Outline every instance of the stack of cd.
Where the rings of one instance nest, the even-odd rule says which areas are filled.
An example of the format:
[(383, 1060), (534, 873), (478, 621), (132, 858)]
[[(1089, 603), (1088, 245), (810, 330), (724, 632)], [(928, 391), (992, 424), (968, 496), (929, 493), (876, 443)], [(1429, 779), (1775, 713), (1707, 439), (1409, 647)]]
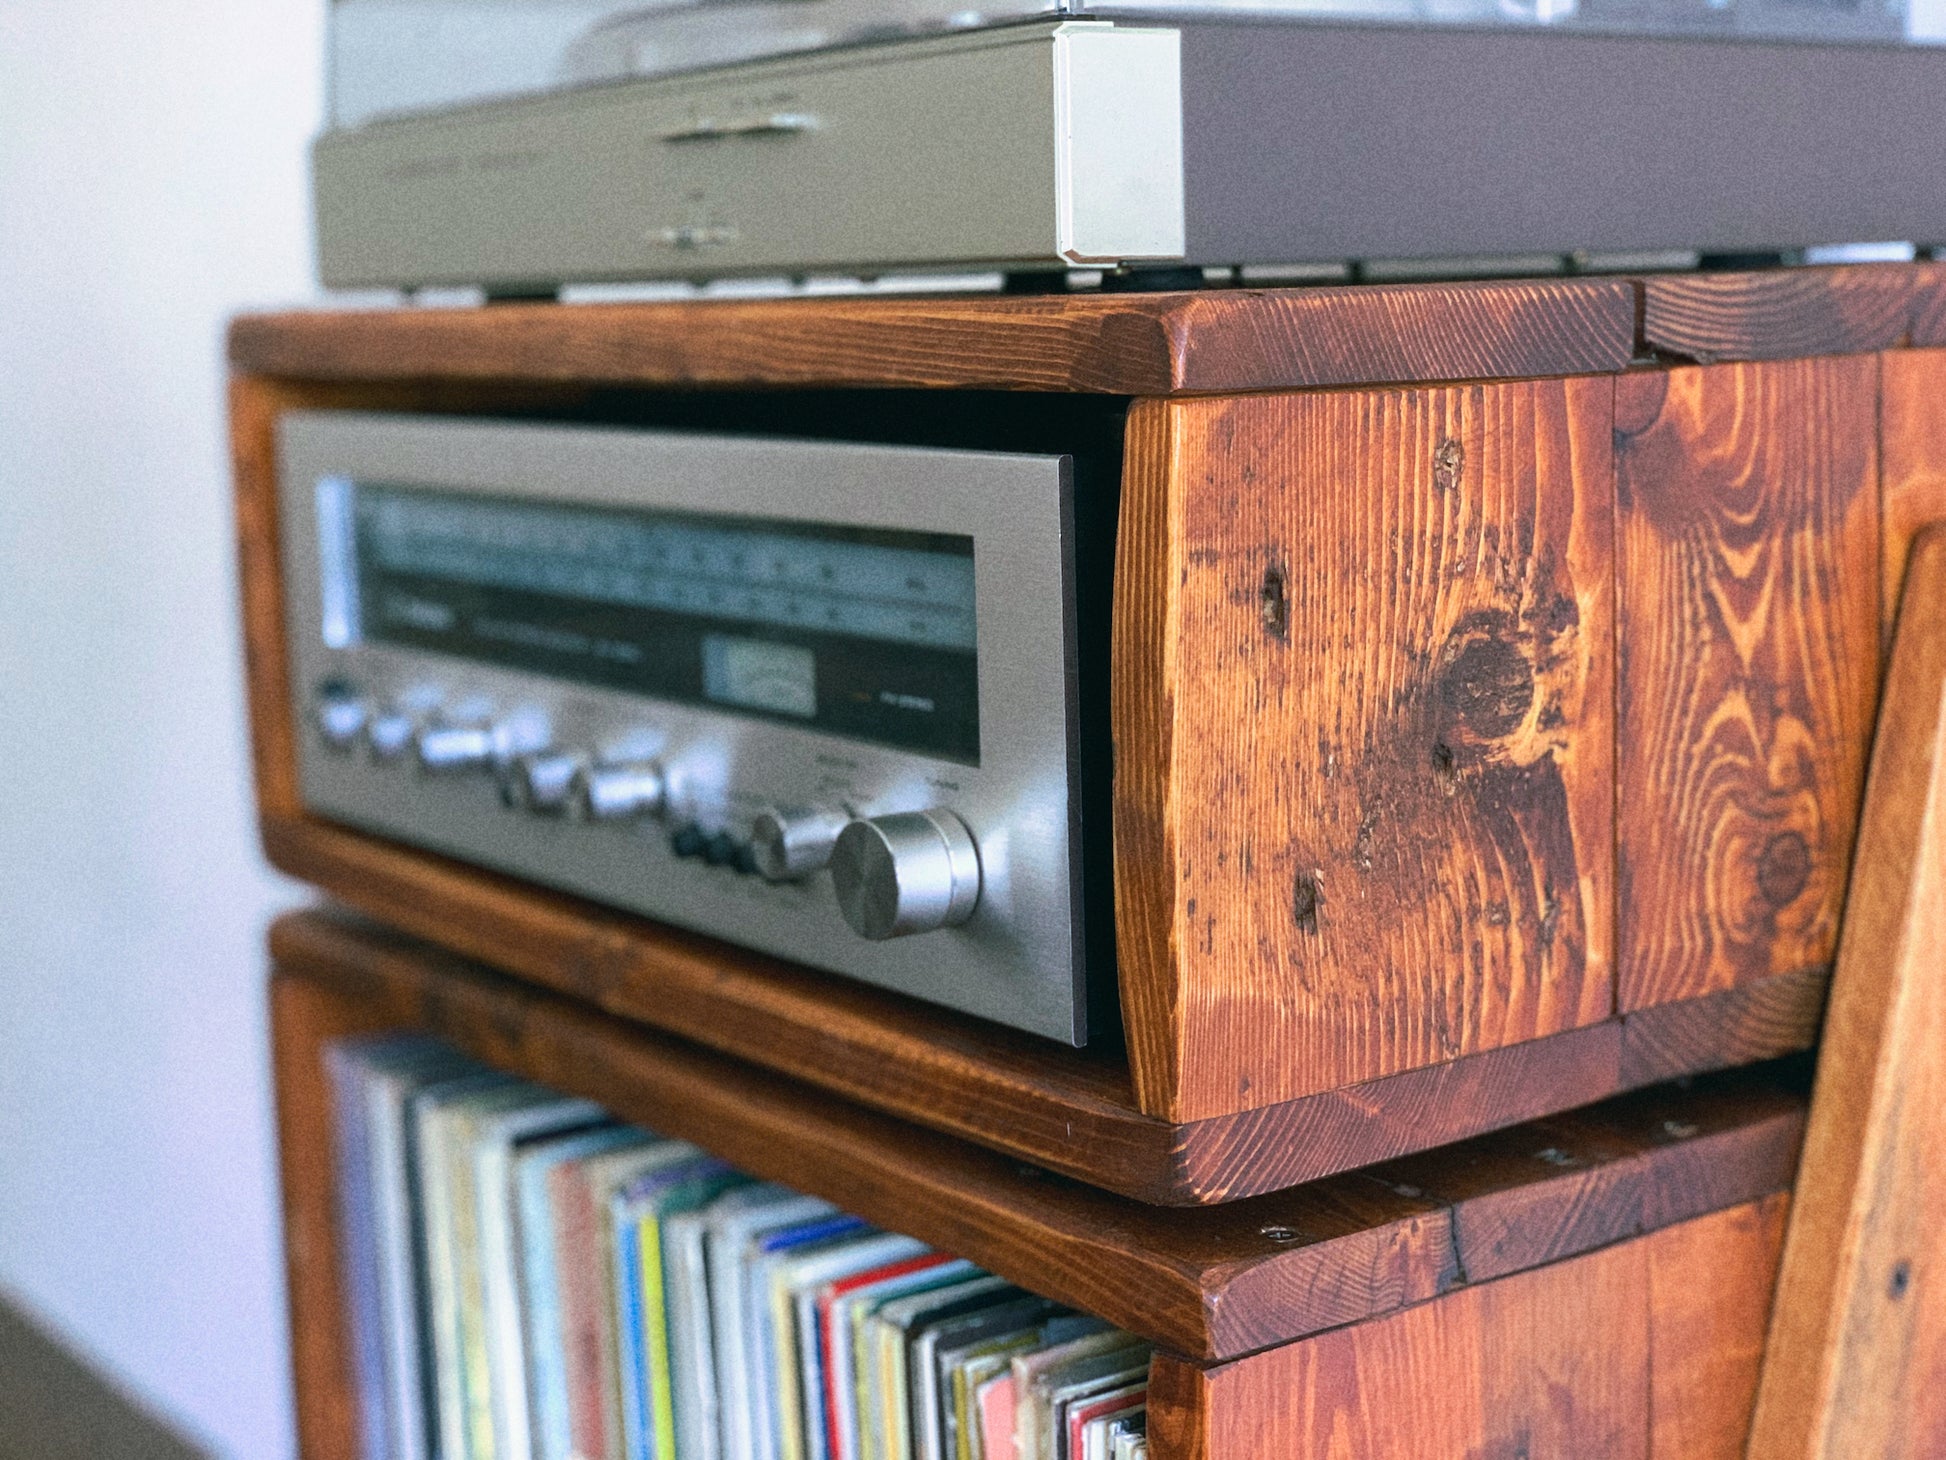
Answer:
[(427, 1038), (390, 1036), (339, 1043), (328, 1055), (337, 1103), (343, 1266), (366, 1456), (411, 1460), (1130, 1460), (1143, 1457), (1148, 1348), (1139, 1341), (905, 1236), (880, 1231), (816, 1198), (749, 1178), (695, 1147), (616, 1122), (599, 1107), (490, 1070)]

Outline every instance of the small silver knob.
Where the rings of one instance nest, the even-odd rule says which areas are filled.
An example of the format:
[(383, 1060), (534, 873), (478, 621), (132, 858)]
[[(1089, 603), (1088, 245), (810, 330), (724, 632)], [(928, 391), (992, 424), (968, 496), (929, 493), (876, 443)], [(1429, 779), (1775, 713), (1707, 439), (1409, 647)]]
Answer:
[(576, 777), (585, 764), (585, 756), (575, 751), (544, 750), (515, 757), (503, 783), (503, 795), (508, 804), (538, 814), (561, 814), (568, 809), (574, 796)]
[(402, 710), (392, 709), (372, 717), (366, 735), (368, 748), (374, 757), (381, 760), (395, 759), (404, 754), (411, 746), (418, 727), (415, 718)]
[(666, 797), (666, 780), (661, 764), (655, 761), (632, 761), (583, 767), (574, 777), (572, 795), (575, 811), (587, 820), (613, 820), (660, 814)]
[(353, 691), (321, 693), (315, 707), (315, 723), (320, 736), (327, 745), (337, 750), (348, 750), (358, 741), (371, 717), (368, 702)]
[(491, 767), (495, 757), (496, 739), (492, 727), (487, 725), (441, 725), (430, 726), (420, 731), (414, 743), (418, 762), (423, 770), (436, 773), (457, 772)]
[(849, 820), (840, 812), (820, 808), (782, 807), (765, 810), (753, 820), (750, 848), (757, 871), (772, 883), (799, 879), (826, 866), (837, 838)]
[(520, 755), (541, 751), (547, 745), (548, 731), (545, 718), (533, 712), (519, 711), (500, 719), (480, 721), (456, 720), (432, 724), (420, 730), (414, 743), (421, 768), (434, 773), (506, 768)]
[(921, 812), (891, 814), (850, 822), (838, 836), (829, 863), (839, 908), (848, 925), (861, 936), (876, 941), (965, 923), (977, 906), (982, 886), (977, 844), (965, 824), (951, 811), (933, 809)]

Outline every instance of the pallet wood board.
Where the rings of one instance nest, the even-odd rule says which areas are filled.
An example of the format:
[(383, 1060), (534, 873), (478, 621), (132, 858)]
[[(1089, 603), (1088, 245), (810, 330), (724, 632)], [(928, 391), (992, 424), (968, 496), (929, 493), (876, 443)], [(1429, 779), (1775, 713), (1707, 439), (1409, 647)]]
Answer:
[(1623, 370), (1635, 352), (1635, 291), (1625, 279), (1583, 279), (1131, 294), (935, 296), (611, 304), (498, 304), (481, 308), (306, 312), (242, 317), (232, 326), (228, 355), (240, 372), (316, 380), (519, 379), (650, 386), (907, 386), (1079, 391), (1142, 395), (1410, 381), (1587, 374)]
[(1116, 899), (1123, 993), (1137, 1093), (1145, 1107), (1180, 1121), (1289, 1100), (1599, 1023), (1611, 1014), (1613, 684), (1611, 383), (1600, 379), (1143, 403), (1131, 419), (1115, 612)]
[(1618, 994), (1627, 1011), (1829, 964), (1835, 946), (1877, 693), (1879, 561), (1876, 357), (1864, 356), (1693, 368), (1628, 376), (1617, 382), (1616, 435), (1618, 610)]
[(1427, 1304), (1225, 1364), (1201, 1366), (1158, 1355), (1152, 1370), (1149, 1417), (1150, 1453), (1173, 1460), (1249, 1460), (1329, 1454), (1335, 1460), (1450, 1460), (1454, 1457), (1629, 1457), (1633, 1460), (1740, 1460), (1788, 1198), (1779, 1195), (1698, 1218), (1557, 1264), (1456, 1291)]
[(1868, 353), (1914, 344), (1933, 343), (1946, 302), (1946, 264), (1872, 264), (1743, 272), (1675, 272), (1642, 279), (1642, 345), (1646, 351), (1702, 363)]
[(1751, 1440), (1749, 1460), (1921, 1460), (1946, 1450), (1946, 1247), (1938, 1221), (1946, 1190), (1946, 989), (1938, 964), (1946, 939), (1946, 526), (1936, 525), (1916, 538), (1907, 572), (1860, 837), (1860, 858), (1841, 944), (1811, 1113), (1804, 1177), (1798, 1186)]
[[(1651, 1091), (1515, 1132), (1220, 1207), (1173, 1211), (1126, 1200), (941, 1134), (924, 1131), (783, 1078), (505, 978), (413, 941), (329, 915), (289, 914), (272, 931), (282, 1099), (299, 1113), (325, 1097), (312, 1028), (409, 1027), (434, 1033), (490, 1064), (606, 1105), (621, 1117), (700, 1144), (753, 1173), (819, 1194), (879, 1224), (909, 1233), (1199, 1360), (1231, 1357), (1433, 1298), (1457, 1286), (1540, 1265), (1787, 1187), (1804, 1118), (1800, 1076), (1774, 1067), (1710, 1077), (1686, 1092)], [(297, 1151), (329, 1149), (293, 1132)], [(316, 1253), (315, 1231), (293, 1250)]]
[(1946, 350), (1893, 351), (1881, 356), (1881, 439), (1882, 553), (1881, 606), (1885, 636), (1889, 643), (1913, 537), (1927, 523), (1946, 521), (1946, 409)]

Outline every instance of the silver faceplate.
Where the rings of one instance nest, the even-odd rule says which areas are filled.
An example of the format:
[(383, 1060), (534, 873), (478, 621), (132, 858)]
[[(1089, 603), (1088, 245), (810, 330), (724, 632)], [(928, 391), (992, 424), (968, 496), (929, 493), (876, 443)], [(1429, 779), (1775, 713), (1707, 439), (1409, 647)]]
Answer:
[[(1063, 1041), (1087, 1039), (1074, 775), (1073, 631), (1068, 458), (719, 437), (619, 428), (451, 420), (346, 412), (291, 412), (280, 423), (280, 504), (301, 790), (307, 807), (324, 816), (702, 932)], [(317, 482), (334, 477), (547, 500), (957, 534), (974, 539), (981, 764), (969, 767), (762, 720), (599, 689), (372, 641), (328, 646), (326, 576), (321, 570)], [(672, 853), (668, 827), (681, 820), (741, 837), (757, 813), (774, 804), (828, 806), (862, 816), (943, 806), (959, 814), (977, 838), (983, 884), (977, 911), (965, 925), (878, 944), (858, 938), (840, 917), (826, 872), (779, 885)], [(310, 713), (317, 685), (347, 679), (380, 704), (426, 699), (541, 717), (558, 745), (659, 756), (669, 768), (673, 808), (669, 819), (593, 825), (507, 809), (492, 775), (427, 776), (407, 757), (388, 762), (326, 745)]]
[(1175, 30), (1088, 22), (1012, 28), (762, 62), (694, 75), (599, 86), (327, 132), (312, 154), (320, 276), (331, 287), (459, 284), (514, 290), (573, 282), (717, 277), (781, 272), (1096, 265), (1181, 258), (1186, 236), (1179, 36)]

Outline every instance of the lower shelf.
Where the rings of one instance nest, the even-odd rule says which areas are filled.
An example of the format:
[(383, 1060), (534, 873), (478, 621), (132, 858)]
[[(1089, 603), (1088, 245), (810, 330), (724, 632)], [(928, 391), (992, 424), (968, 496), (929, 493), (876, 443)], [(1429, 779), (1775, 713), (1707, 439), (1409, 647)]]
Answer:
[(1176, 1124), (1143, 1113), (1121, 1059), (1077, 1051), (683, 932), (309, 817), (265, 811), (261, 828), (272, 863), (366, 914), (617, 1015), (822, 1087), (846, 1098), (1142, 1201), (1172, 1205), (1225, 1203), (1446, 1144), (1663, 1081), (1807, 1050), (1815, 1040), (1827, 977), (1822, 969), (1788, 975), (1346, 1088), (1221, 1117)]
[(1732, 1456), (1727, 1438), (1746, 1417), (1782, 1213), (1804, 1123), (1803, 1070), (1772, 1066), (1661, 1088), (1442, 1150), (1221, 1207), (1179, 1210), (1142, 1205), (901, 1122), (333, 913), (285, 917), (273, 931), (273, 1002), (295, 1357), (306, 1455), (357, 1454), (336, 1257), (331, 1110), (322, 1049), (335, 1038), (390, 1029), (422, 1029), (512, 1074), (597, 1100), (623, 1118), (696, 1143), (755, 1175), (796, 1186), (1155, 1342), (1150, 1424), (1155, 1457), (1319, 1454), (1323, 1435), (1351, 1437), (1329, 1454), (1395, 1460), (1423, 1455)]

